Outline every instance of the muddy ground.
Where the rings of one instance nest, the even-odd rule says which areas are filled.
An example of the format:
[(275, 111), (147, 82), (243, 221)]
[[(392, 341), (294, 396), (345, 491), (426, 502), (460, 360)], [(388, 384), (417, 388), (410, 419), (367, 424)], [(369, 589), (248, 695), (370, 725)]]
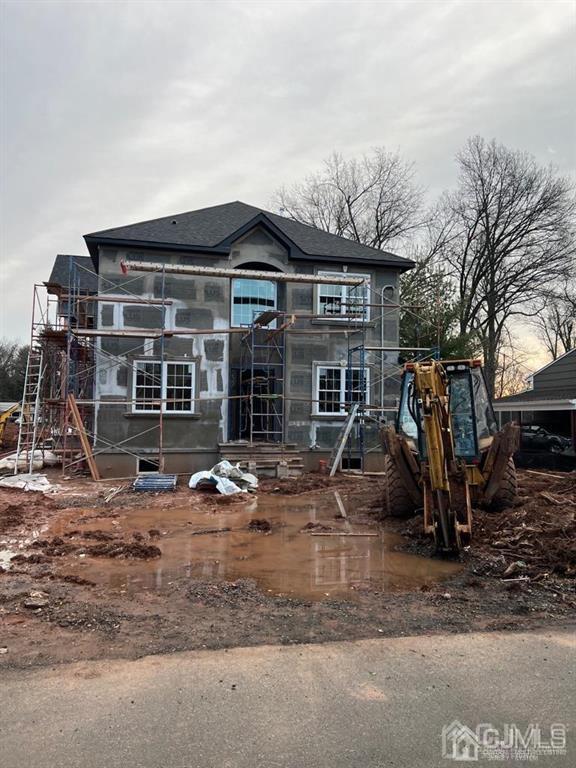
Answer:
[(473, 545), (459, 560), (438, 559), (422, 534), (420, 520), (381, 520), (383, 478), (309, 475), (297, 480), (263, 480), (258, 495), (227, 498), (189, 490), (184, 484), (167, 494), (136, 493), (114, 483), (94, 483), (84, 478), (62, 479), (55, 471), (50, 477), (57, 488), (49, 495), (0, 488), (0, 666), (25, 667), (88, 659), (133, 658), (148, 654), (200, 648), (220, 648), (267, 643), (289, 644), (382, 636), (531, 628), (573, 623), (576, 617), (576, 473), (557, 477), (521, 471), (518, 505), (500, 514), (476, 511)]

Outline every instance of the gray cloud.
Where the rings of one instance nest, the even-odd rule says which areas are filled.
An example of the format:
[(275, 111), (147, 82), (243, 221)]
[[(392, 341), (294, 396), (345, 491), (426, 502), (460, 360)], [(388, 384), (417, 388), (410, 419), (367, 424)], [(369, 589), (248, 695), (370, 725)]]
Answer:
[(432, 196), (455, 180), (453, 156), (469, 135), (477, 133), (529, 151), (567, 173), (575, 172), (575, 4), (571, 2), (463, 2), (146, 2), (104, 3), (5, 2), (2, 7), (2, 171), (1, 206), (2, 316), (0, 335), (27, 337), (32, 282), (46, 279), (56, 252), (86, 252), (81, 237), (86, 232), (238, 198), (257, 205), (267, 205), (275, 189), (310, 172), (334, 149), (353, 155), (380, 144), (399, 149), (417, 164), (419, 178)]

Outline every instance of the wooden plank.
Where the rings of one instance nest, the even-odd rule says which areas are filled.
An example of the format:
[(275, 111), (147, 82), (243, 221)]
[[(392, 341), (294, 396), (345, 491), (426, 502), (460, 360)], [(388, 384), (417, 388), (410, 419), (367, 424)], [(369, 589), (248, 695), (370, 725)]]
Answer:
[(569, 476), (568, 473), (565, 475), (561, 475), (540, 471), (531, 470), (527, 469), (526, 472), (535, 475), (545, 477), (550, 477), (556, 479), (565, 479)]
[(78, 408), (75, 398), (73, 394), (68, 394), (68, 404), (74, 425), (78, 433), (80, 440), (90, 471), (93, 480), (97, 481), (101, 479), (99, 473), (92, 451)]
[(345, 446), (353, 426), (356, 415), (358, 411), (358, 405), (356, 402), (350, 411), (337, 439), (336, 445), (330, 458), (330, 469), (329, 476), (333, 477), (336, 473), (341, 461)]

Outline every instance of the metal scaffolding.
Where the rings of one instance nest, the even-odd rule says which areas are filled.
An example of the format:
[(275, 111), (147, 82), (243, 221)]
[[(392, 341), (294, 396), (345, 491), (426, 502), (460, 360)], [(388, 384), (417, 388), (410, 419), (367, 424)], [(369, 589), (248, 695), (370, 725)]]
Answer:
[(250, 443), (257, 441), (271, 443), (283, 443), (285, 434), (285, 355), (286, 331), (294, 322), (294, 316), (277, 310), (270, 310), (260, 313), (256, 312), (248, 331), (242, 337), (240, 374), (240, 394), (244, 396), (240, 401), (240, 437), (246, 436)]
[[(89, 294), (82, 286), (82, 270), (90, 271), (70, 257), (67, 286), (41, 285), (34, 286), (31, 341), (15, 470), (31, 470), (34, 450), (51, 450), (61, 457), (63, 474), (85, 462), (78, 426), (71, 417), (70, 395), (76, 400), (84, 432), (91, 444), (93, 456), (113, 450), (140, 459), (142, 454), (130, 449), (140, 436), (157, 433), (158, 469), (164, 471), (164, 410), (167, 403), (181, 403), (181, 398), (168, 398), (162, 392), (147, 401), (157, 418), (157, 424), (117, 442), (96, 434), (97, 409), (102, 405), (131, 405), (132, 398), (97, 398), (95, 391), (96, 375), (134, 365), (125, 355), (141, 348), (144, 338), (155, 344), (161, 372), (171, 357), (165, 342), (168, 338), (230, 334), (242, 334), (239, 393), (224, 392), (201, 398), (195, 392), (192, 400), (238, 401), (242, 437), (249, 442), (283, 443), (286, 435), (286, 402), (290, 399), (315, 404), (314, 397), (293, 397), (286, 395), (286, 343), (289, 335), (338, 334), (347, 345), (345, 409), (357, 404), (357, 413), (348, 443), (348, 466), (357, 458), (362, 469), (366, 454), (379, 448), (378, 425), (397, 409), (395, 397), (388, 394), (389, 384), (400, 380), (399, 354), (410, 352), (412, 359), (433, 355), (435, 350), (424, 348), (409, 350), (385, 345), (384, 323), (389, 317), (396, 321), (401, 305), (376, 292), (366, 280), (357, 277), (329, 276), (133, 262), (121, 264), (125, 279), (119, 283), (100, 275), (98, 292)], [(229, 280), (241, 276), (268, 281), (348, 286), (348, 299), (337, 319), (339, 328), (298, 327), (297, 320), (327, 319), (331, 313), (268, 311), (259, 313), (248, 328), (167, 328), (166, 312), (172, 301), (166, 297), (165, 275), (169, 273), (211, 276)], [(158, 327), (126, 329), (96, 327), (99, 303), (148, 305), (158, 311)], [(157, 272), (161, 277), (161, 296), (150, 300), (130, 291), (132, 283), (140, 277), (128, 274), (132, 272)], [(103, 348), (102, 341), (109, 337), (135, 340), (134, 348), (115, 354)], [(139, 374), (154, 389), (158, 384), (156, 373), (143, 371)], [(381, 344), (373, 344), (374, 329), (380, 329)]]

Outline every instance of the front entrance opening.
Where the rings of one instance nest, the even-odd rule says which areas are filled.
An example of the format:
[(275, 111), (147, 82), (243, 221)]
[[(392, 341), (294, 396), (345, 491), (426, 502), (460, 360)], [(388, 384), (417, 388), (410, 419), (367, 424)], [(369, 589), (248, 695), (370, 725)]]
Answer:
[(282, 442), (283, 434), (283, 424), (281, 400), (282, 387), (277, 366), (263, 366), (249, 370), (236, 369), (232, 375), (234, 391), (242, 395), (240, 399), (232, 400), (231, 417), (231, 440), (245, 440), (251, 442)]

